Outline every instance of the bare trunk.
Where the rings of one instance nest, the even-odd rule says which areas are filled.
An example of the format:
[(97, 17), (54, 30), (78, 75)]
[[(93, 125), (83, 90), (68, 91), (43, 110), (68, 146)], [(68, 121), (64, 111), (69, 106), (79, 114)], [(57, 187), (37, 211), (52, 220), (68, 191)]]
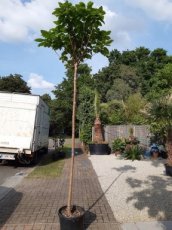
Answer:
[(77, 73), (78, 63), (75, 63), (74, 66), (74, 73), (73, 90), (73, 102), (72, 119), (72, 145), (71, 160), (70, 167), (69, 184), (68, 196), (67, 209), (68, 215), (71, 216), (71, 209), (72, 193), (73, 182), (74, 166), (74, 161), (75, 145), (75, 128), (76, 112), (76, 96), (77, 88), (76, 90)]
[(172, 128), (169, 128), (168, 131), (167, 137), (167, 141), (166, 145), (168, 154), (168, 162), (171, 166), (172, 164)]
[(94, 143), (102, 143), (104, 140), (103, 136), (103, 132), (101, 122), (98, 116), (97, 116), (94, 122), (94, 141), (93, 139)]

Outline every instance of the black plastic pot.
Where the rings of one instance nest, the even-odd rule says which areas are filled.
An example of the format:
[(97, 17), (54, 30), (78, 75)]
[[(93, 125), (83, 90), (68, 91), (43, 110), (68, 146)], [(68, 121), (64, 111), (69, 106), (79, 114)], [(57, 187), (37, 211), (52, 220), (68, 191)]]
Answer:
[(75, 206), (75, 205), (71, 208), (74, 209), (75, 209), (79, 211), (81, 215), (76, 217), (69, 217), (69, 218), (65, 216), (62, 214), (63, 210), (65, 210), (67, 206), (64, 206), (60, 208), (58, 212), (60, 223), (60, 229), (63, 230), (84, 230), (84, 214), (85, 212), (83, 208), (79, 206)]
[(91, 155), (106, 155), (110, 154), (111, 150), (109, 146), (110, 145), (103, 143), (105, 144), (89, 144), (89, 150)]
[(166, 174), (167, 175), (172, 176), (172, 166), (170, 166), (167, 164), (165, 164)]

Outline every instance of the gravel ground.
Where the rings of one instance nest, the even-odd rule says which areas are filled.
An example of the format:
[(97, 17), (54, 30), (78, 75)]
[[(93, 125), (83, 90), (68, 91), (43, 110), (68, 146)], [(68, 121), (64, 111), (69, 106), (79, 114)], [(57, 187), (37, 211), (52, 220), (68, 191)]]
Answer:
[(151, 160), (133, 161), (121, 159), (118, 158), (113, 155), (99, 156), (93, 155), (88, 159), (90, 159), (94, 168), (96, 172), (103, 191), (110, 205), (115, 217), (118, 221), (122, 223), (143, 221), (166, 220), (172, 220), (172, 178), (165, 175), (164, 168), (164, 160)]

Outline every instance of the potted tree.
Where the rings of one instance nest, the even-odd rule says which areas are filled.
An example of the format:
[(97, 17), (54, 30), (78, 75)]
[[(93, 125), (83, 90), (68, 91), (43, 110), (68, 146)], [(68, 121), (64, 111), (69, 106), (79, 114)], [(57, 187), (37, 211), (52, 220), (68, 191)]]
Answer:
[(162, 143), (165, 143), (167, 151), (167, 161), (165, 165), (166, 173), (168, 175), (172, 176), (172, 98), (169, 96), (164, 97), (158, 100), (153, 103), (150, 110), (150, 114), (152, 119), (151, 124), (151, 130), (158, 138)]
[(103, 130), (103, 129), (100, 118), (100, 103), (99, 96), (97, 90), (95, 90), (95, 114), (96, 118), (95, 119), (93, 129), (93, 143), (90, 143), (89, 146), (89, 150), (91, 155), (105, 155), (110, 154), (110, 149), (108, 143), (105, 143), (104, 139)]
[(169, 129), (168, 127), (167, 136), (166, 148), (167, 148), (168, 157), (167, 161), (165, 165), (166, 173), (167, 175), (172, 176), (172, 127), (170, 127)]
[(89, 2), (86, 4), (82, 2), (74, 5), (66, 0), (64, 3), (60, 2), (58, 7), (54, 10), (53, 14), (56, 18), (55, 22), (55, 27), (47, 31), (41, 30), (42, 37), (35, 40), (40, 44), (38, 45), (51, 48), (56, 52), (60, 50), (60, 58), (67, 66), (72, 68), (74, 73), (73, 82), (73, 98), (72, 121), (72, 143), (71, 162), (69, 178), (69, 185), (67, 205), (60, 208), (59, 211), (60, 225), (62, 230), (65, 229), (65, 230), (78, 229), (76, 230), (84, 229), (83, 225), (83, 221), (84, 209), (81, 207), (72, 204), (72, 192), (73, 182), (74, 162), (75, 140), (75, 125), (76, 115), (77, 77), (78, 66), (86, 59), (90, 59), (94, 53), (100, 53), (104, 55), (108, 55), (109, 53), (107, 46), (111, 45), (110, 31), (106, 31), (102, 30), (102, 25), (104, 22), (104, 18), (105, 12), (102, 7), (96, 8), (93, 7), (93, 2)]

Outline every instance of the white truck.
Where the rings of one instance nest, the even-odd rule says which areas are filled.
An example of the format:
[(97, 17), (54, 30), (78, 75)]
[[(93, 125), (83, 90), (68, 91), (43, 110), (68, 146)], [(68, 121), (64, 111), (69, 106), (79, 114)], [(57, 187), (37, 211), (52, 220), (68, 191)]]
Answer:
[(0, 92), (0, 160), (17, 160), (22, 163), (29, 164), (37, 158), (37, 152), (41, 150), (48, 151), (49, 120), (49, 109), (40, 96), (34, 95), (22, 94), (12, 93)]

